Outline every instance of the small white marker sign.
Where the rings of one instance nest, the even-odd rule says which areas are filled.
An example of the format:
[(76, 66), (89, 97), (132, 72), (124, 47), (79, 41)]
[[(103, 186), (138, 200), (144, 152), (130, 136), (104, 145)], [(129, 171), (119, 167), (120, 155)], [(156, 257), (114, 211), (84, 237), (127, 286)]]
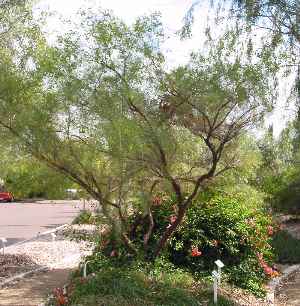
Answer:
[(5, 243), (7, 243), (7, 239), (3, 237), (0, 238), (0, 239), (2, 242), (3, 256), (5, 252)]
[(217, 265), (218, 269), (218, 283), (220, 286), (221, 280), (221, 269), (225, 266), (223, 262), (220, 260), (216, 260), (215, 263)]
[(55, 241), (56, 235), (55, 233), (51, 233), (53, 243)]
[(224, 267), (224, 263), (220, 260), (216, 260), (215, 263), (216, 264), (218, 268), (223, 268)]
[(218, 286), (218, 282), (219, 276), (218, 272), (214, 270), (212, 273), (213, 279), (214, 279), (213, 288), (214, 296), (213, 301), (214, 299), (214, 304), (217, 304), (217, 300)]

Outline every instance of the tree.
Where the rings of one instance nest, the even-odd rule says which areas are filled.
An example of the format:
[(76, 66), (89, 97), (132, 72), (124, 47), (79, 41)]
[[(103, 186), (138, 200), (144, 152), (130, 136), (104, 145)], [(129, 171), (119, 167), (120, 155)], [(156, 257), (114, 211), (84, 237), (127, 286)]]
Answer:
[(29, 155), (19, 151), (17, 146), (12, 144), (8, 144), (8, 138), (6, 138), (6, 142), (0, 144), (0, 156), (1, 154), (0, 166), (1, 180), (2, 178), (6, 190), (11, 191), (16, 199), (39, 197), (50, 199), (61, 199), (67, 197), (66, 189), (70, 188), (74, 188), (74, 184), (69, 181), (62, 175), (54, 171), (43, 164), (40, 163)]
[[(234, 17), (239, 23), (239, 27), (244, 27), (246, 25), (251, 27), (253, 26), (267, 30), (268, 32), (272, 34), (277, 42), (280, 42), (280, 38), (288, 38), (290, 43), (299, 47), (300, 37), (300, 6), (298, 1), (290, 0), (232, 0), (228, 1), (211, 1), (212, 5), (218, 4), (215, 8), (215, 13), (218, 13), (222, 8), (229, 9), (229, 16), (230, 18)], [(194, 21), (194, 9), (205, 1), (195, 1), (188, 10), (184, 19), (184, 25), (180, 34), (184, 37), (191, 35), (191, 27)]]
[[(23, 85), (21, 91), (9, 90), (5, 98), (0, 101), (0, 125), (22, 143), (24, 149), (40, 161), (63, 174), (79, 185), (97, 200), (113, 231), (121, 237), (129, 252), (134, 253), (138, 250), (129, 236), (138, 222), (147, 222), (148, 228), (143, 238), (146, 257), (155, 257), (159, 255), (172, 235), (181, 223), (189, 207), (204, 186), (211, 180), (234, 166), (236, 160), (235, 151), (239, 134), (258, 123), (272, 104), (267, 70), (259, 62), (255, 64), (245, 61), (240, 51), (226, 38), (210, 46), (209, 51), (205, 56), (197, 53), (193, 54), (188, 65), (179, 67), (169, 72), (164, 69), (164, 59), (160, 49), (163, 31), (159, 17), (155, 15), (139, 18), (131, 27), (105, 12), (97, 15), (88, 15), (82, 26), (85, 36), (78, 37), (73, 33), (61, 38), (56, 46), (48, 47), (44, 40), (38, 40), (38, 47), (31, 52), (34, 69), (14, 73), (13, 78)], [(152, 214), (153, 198), (158, 190), (175, 196), (174, 215), (157, 244), (154, 251), (147, 248), (155, 223)], [(132, 224), (128, 216), (133, 210), (138, 212), (136, 219)], [(138, 196), (142, 198), (143, 207), (134, 206), (135, 200)]]
[(300, 38), (300, 6), (299, 1), (293, 0), (277, 0), (273, 1), (265, 0), (238, 0), (233, 2), (233, 6), (232, 11), (238, 18), (245, 19), (249, 24), (256, 25), (272, 32), (276, 36), (285, 36), (289, 38), (291, 44), (297, 43), (299, 48)]

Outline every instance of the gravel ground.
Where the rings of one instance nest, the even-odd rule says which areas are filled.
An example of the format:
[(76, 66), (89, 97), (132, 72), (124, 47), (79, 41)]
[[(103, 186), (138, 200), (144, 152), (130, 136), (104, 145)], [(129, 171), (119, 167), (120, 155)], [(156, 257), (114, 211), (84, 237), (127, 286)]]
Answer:
[[(35, 269), (42, 266), (45, 266), (51, 269), (69, 269), (76, 268), (82, 259), (84, 257), (91, 254), (93, 249), (93, 244), (85, 241), (76, 241), (68, 239), (63, 232), (65, 230), (61, 230), (57, 232), (55, 241), (52, 241), (51, 234), (43, 235), (21, 244), (9, 246), (5, 250), (5, 255), (0, 257), (0, 282), (5, 279), (12, 276)], [(85, 232), (90, 232), (94, 230), (93, 226), (88, 228), (78, 226), (77, 230), (82, 230)]]
[(38, 266), (29, 256), (25, 255), (6, 254), (4, 255), (0, 255), (0, 282), (7, 278), (14, 276), (14, 275), (22, 273), (38, 268)]
[(225, 283), (226, 284), (222, 283), (220, 289), (219, 289), (221, 293), (229, 299), (233, 301), (237, 306), (273, 306), (275, 305), (269, 302), (267, 297), (263, 299), (258, 298), (253, 295), (250, 293), (245, 291), (240, 288), (235, 287)]
[(10, 254), (23, 254), (28, 256), (32, 261), (41, 266), (46, 266), (52, 269), (57, 269), (72, 268), (76, 267), (79, 263), (82, 257), (91, 254), (91, 245), (85, 242), (78, 242), (66, 240), (60, 240), (58, 241), (38, 241), (28, 242), (21, 245), (12, 246), (5, 251)]
[[(39, 266), (45, 266), (51, 269), (71, 269), (77, 267), (83, 257), (91, 254), (93, 247), (91, 243), (84, 241), (72, 241), (64, 236), (63, 230), (56, 232), (56, 241), (52, 241), (51, 234), (46, 235), (42, 235), (32, 240), (18, 245), (7, 247), (5, 250), (7, 254), (23, 255), (36, 265)], [(25, 261), (23, 264), (24, 269), (27, 269), (29, 266)]]

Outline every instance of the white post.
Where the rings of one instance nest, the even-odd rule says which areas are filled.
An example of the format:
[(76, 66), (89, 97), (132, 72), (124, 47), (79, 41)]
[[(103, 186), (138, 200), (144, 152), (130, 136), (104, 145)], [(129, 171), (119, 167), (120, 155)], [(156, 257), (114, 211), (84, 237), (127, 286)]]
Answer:
[(220, 260), (216, 260), (218, 261), (215, 261), (216, 266), (217, 264), (218, 272), (218, 276), (219, 274), (218, 281), (219, 286), (221, 282), (221, 270), (224, 266), (223, 262)]
[(90, 261), (87, 261), (84, 263), (83, 276), (85, 279), (87, 276), (87, 265), (89, 262)]
[(52, 242), (54, 242), (56, 237), (56, 234), (55, 233), (51, 233), (52, 238)]
[(3, 256), (5, 253), (5, 243), (7, 243), (7, 239), (3, 237), (1, 238), (0, 239), (2, 242)]
[(219, 277), (218, 272), (214, 270), (212, 273), (213, 279), (214, 280), (213, 285), (213, 291), (214, 297), (213, 298), (214, 304), (217, 304), (218, 296), (217, 298), (218, 290), (218, 281)]

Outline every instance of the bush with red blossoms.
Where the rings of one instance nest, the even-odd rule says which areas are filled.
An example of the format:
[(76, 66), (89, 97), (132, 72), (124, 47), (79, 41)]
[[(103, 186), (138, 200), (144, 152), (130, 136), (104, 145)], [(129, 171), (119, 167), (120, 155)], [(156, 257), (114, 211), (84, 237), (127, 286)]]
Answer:
[[(246, 203), (234, 197), (225, 196), (218, 194), (213, 194), (211, 197), (202, 203), (195, 202), (188, 212), (180, 228), (170, 241), (168, 251), (170, 259), (175, 265), (186, 268), (193, 272), (204, 273), (205, 270), (209, 274), (214, 267), (214, 260), (221, 259), (225, 264), (225, 270), (230, 281), (241, 287), (248, 289), (257, 294), (262, 293), (262, 284), (268, 278), (277, 276), (279, 272), (272, 268), (273, 260), (273, 251), (270, 244), (272, 236), (276, 229), (271, 217), (263, 211), (256, 207), (252, 207)], [(259, 252), (260, 256), (256, 257)]]
[[(218, 193), (204, 193), (205, 197), (199, 199), (192, 204), (179, 227), (171, 238), (167, 247), (163, 253), (164, 257), (171, 261), (175, 266), (186, 269), (195, 274), (209, 275), (215, 267), (214, 261), (221, 259), (225, 265), (224, 271), (227, 275), (228, 280), (240, 287), (250, 290), (256, 294), (262, 293), (262, 284), (266, 280), (277, 275), (277, 271), (273, 269), (273, 252), (270, 242), (277, 227), (272, 223), (272, 218), (257, 205), (251, 204), (251, 195), (247, 194), (244, 198), (234, 195), (225, 195)], [(157, 200), (153, 201), (152, 212), (154, 224), (153, 231), (148, 244), (147, 254), (151, 260), (151, 254), (165, 229), (171, 226), (177, 219), (176, 197), (171, 195), (168, 199), (165, 195), (159, 205)], [(132, 220), (138, 220), (137, 226), (131, 227), (130, 238), (139, 252), (144, 253), (144, 238), (149, 228), (149, 219), (147, 215), (138, 215), (132, 214)], [(128, 253), (126, 249), (116, 243), (104, 246), (104, 254), (118, 262), (126, 261)]]

